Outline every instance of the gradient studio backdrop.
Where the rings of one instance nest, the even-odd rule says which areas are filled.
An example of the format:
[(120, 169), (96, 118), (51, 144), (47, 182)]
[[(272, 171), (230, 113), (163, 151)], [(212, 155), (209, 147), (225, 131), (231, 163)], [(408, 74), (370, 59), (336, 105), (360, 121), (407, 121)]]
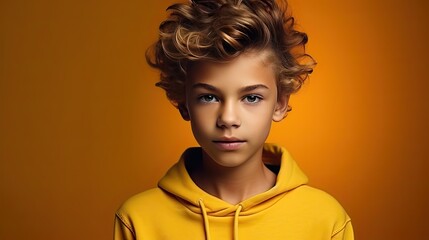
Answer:
[[(166, 100), (162, 91), (153, 86), (159, 74), (145, 65), (143, 51), (156, 39), (158, 23), (166, 16), (164, 10), (172, 1), (70, 1), (23, 1), (1, 1), (0, 6), (0, 188), (0, 239), (71, 239), (111, 239), (114, 213), (121, 203), (130, 196), (153, 186), (187, 146), (195, 145), (189, 126)], [(428, 193), (429, 97), (427, 24), (429, 20), (427, 0), (389, 1), (291, 0), (290, 4), (301, 29), (309, 34), (308, 51), (320, 62), (310, 80), (300, 92), (291, 98), (293, 110), (284, 122), (274, 125), (270, 141), (286, 146), (309, 176), (312, 185), (328, 191), (341, 202), (353, 219), (357, 239), (373, 240), (388, 239), (421, 239), (427, 234), (428, 218)]]

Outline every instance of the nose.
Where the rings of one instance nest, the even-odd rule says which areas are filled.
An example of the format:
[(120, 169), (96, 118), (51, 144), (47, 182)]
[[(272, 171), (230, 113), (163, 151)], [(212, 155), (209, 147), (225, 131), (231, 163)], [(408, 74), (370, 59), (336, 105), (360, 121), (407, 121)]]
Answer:
[(240, 127), (241, 123), (241, 121), (239, 117), (239, 113), (237, 107), (231, 102), (226, 102), (219, 108), (219, 112), (217, 120), (217, 126), (221, 128), (236, 128)]

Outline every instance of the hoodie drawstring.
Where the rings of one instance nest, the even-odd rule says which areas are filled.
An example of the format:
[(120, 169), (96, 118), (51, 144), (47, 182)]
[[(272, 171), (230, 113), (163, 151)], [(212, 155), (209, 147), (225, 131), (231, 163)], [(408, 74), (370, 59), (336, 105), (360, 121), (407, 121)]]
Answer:
[[(203, 200), (201, 199), (198, 200), (199, 204), (202, 214), (204, 224), (205, 236), (206, 240), (210, 240), (210, 231), (208, 217)], [(233, 231), (234, 236), (234, 240), (238, 240), (238, 220), (240, 213), (242, 209), (243, 208), (241, 204), (240, 204), (236, 210), (235, 212), (234, 219), (234, 233)]]
[(236, 210), (234, 218), (234, 240), (238, 240), (239, 239), (238, 236), (238, 218), (240, 213), (242, 209), (242, 205), (240, 204)]
[(202, 199), (199, 200), (199, 205), (202, 213), (204, 225), (205, 235), (206, 240), (210, 240), (210, 236), (209, 223), (207, 213), (205, 207), (205, 206)]

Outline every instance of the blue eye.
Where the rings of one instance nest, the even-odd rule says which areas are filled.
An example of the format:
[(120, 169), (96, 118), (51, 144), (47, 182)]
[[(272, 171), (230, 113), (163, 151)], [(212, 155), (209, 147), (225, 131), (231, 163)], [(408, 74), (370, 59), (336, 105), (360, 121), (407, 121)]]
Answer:
[(208, 94), (209, 95), (204, 95), (199, 97), (198, 100), (203, 103), (209, 103), (216, 102), (219, 100), (216, 97), (216, 96)]
[(257, 95), (247, 95), (249, 96), (245, 96), (243, 100), (248, 103), (257, 103), (261, 101), (262, 99), (263, 98)]

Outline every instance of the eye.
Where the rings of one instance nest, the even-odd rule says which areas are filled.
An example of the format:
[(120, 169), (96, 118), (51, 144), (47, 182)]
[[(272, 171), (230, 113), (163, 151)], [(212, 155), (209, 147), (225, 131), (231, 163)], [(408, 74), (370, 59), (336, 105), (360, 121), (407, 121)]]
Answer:
[(246, 96), (242, 99), (246, 102), (249, 103), (257, 103), (261, 101), (262, 99), (263, 98), (257, 95), (252, 95), (254, 94)]
[(210, 94), (206, 94), (208, 95), (205, 95), (198, 97), (198, 100), (203, 103), (208, 103), (217, 102), (218, 100), (216, 96)]

